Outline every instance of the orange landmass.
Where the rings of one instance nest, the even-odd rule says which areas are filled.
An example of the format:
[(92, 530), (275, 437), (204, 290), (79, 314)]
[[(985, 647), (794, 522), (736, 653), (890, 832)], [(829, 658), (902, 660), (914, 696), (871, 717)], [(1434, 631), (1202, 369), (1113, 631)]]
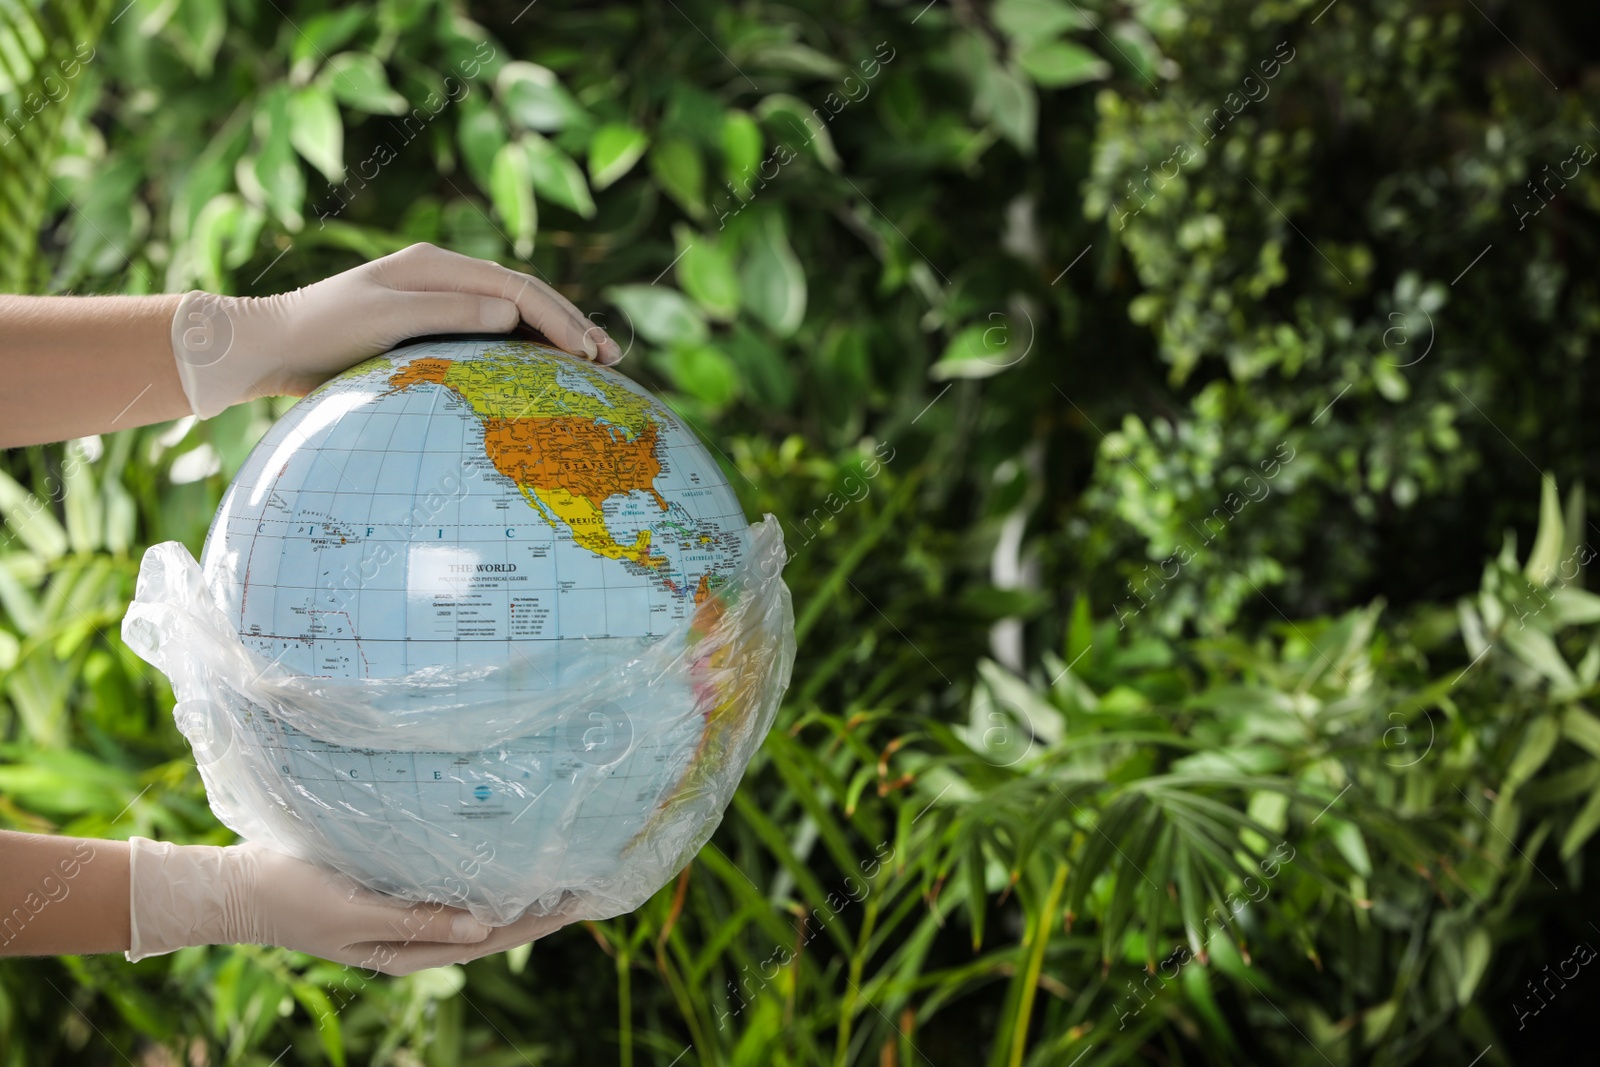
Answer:
[(391, 386), (397, 390), (424, 383), (444, 385), (446, 374), (454, 361), (447, 359), (432, 357), (425, 357), (414, 360), (393, 374), (389, 380)]
[(610, 558), (626, 559), (653, 569), (665, 561), (650, 554), (650, 530), (640, 531), (632, 545), (622, 545), (613, 539), (605, 525), (603, 505), (610, 496), (637, 490), (648, 492), (663, 511), (668, 505), (653, 484), (662, 471), (656, 453), (657, 427), (653, 424), (630, 440), (622, 430), (582, 417), (491, 418), (483, 420), (486, 452), (496, 469), (570, 528), (577, 544)]
[(565, 490), (598, 506), (611, 496), (637, 490), (648, 491), (663, 511), (668, 505), (653, 483), (661, 473), (661, 464), (656, 454), (657, 429), (654, 423), (631, 441), (618, 429), (581, 417), (534, 417), (511, 419), (484, 419), (486, 450), (496, 469), (527, 490)]

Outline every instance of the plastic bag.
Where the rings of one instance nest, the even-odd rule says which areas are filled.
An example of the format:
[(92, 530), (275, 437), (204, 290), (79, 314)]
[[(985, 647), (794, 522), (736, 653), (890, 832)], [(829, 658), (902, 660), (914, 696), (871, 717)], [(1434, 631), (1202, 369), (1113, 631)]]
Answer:
[(135, 599), (122, 624), (126, 644), (169, 677), (177, 699), (174, 718), (192, 747), (215, 815), (243, 838), (340, 870), (376, 891), (467, 908), (483, 922), (501, 926), (527, 914), (563, 913), (575, 919), (603, 919), (635, 909), (682, 869), (710, 837), (774, 716), (790, 677), (795, 650), (793, 611), (781, 574), (785, 555), (779, 523), (770, 515), (750, 528), (751, 547), (731, 576), (666, 637), (532, 643), (506, 664), (465, 668), (433, 667), (389, 679), (336, 679), (291, 673), (245, 647), (213, 597), (193, 556), (177, 541), (152, 546), (143, 559)]

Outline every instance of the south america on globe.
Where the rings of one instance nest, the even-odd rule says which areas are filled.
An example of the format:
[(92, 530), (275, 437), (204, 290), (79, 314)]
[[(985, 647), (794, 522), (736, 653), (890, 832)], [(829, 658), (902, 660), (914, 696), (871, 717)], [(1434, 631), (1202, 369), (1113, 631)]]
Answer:
[(772, 516), (752, 526), (704, 444), (666, 405), (621, 373), (536, 343), (498, 337), (418, 341), (357, 365), (298, 402), (258, 443), (225, 492), (198, 563), (177, 541), (147, 551), (123, 637), (173, 682), (176, 721), (193, 748), (216, 817), (242, 837), (339, 870), (374, 890), (462, 907), (496, 926), (530, 913), (601, 919), (636, 908), (680, 870), (709, 838), (774, 716), (792, 668), (794, 637), (781, 534)]

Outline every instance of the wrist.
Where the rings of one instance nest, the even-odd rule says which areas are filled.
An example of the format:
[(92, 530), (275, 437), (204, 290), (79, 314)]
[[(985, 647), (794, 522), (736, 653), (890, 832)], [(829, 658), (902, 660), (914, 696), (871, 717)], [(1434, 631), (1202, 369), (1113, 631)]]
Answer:
[(211, 417), (233, 404), (240, 385), (228, 358), (235, 350), (238, 323), (244, 307), (242, 298), (191, 290), (182, 295), (173, 313), (170, 330), (172, 349), (182, 387), (194, 415), (202, 419)]
[(283, 389), (285, 373), (284, 355), (300, 343), (296, 338), (288, 302), (294, 294), (254, 297), (228, 296), (192, 290), (181, 296), (171, 318), (171, 345), (183, 390), (195, 417), (211, 418), (230, 406), (263, 396), (278, 395)]
[(225, 847), (175, 844), (134, 837), (129, 841), (130, 921), (130, 946), (126, 957), (132, 961), (199, 944), (260, 943), (253, 933), (249, 919), (253, 912), (250, 902), (255, 883), (253, 858), (237, 846)]

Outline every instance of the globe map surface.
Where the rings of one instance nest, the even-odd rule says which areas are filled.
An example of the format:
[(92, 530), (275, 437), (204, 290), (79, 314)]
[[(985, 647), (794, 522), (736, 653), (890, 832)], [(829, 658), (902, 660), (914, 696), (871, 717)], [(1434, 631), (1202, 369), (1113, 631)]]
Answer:
[[(556, 908), (573, 892), (592, 894), (591, 918), (637, 906), (710, 834), (703, 817), (670, 825), (661, 816), (676, 794), (700, 790), (708, 773), (736, 782), (746, 761), (706, 749), (716, 695), (692, 656), (650, 661), (652, 643), (691, 630), (750, 554), (753, 529), (705, 446), (658, 400), (620, 373), (528, 341), (426, 340), (364, 362), (320, 388), (273, 426), (238, 472), (214, 519), (200, 564), (206, 588), (240, 643), (275, 672), (328, 681), (320, 703), (308, 696), (293, 715), (222, 670), (207, 680), (209, 699), (178, 706), (219, 817), (242, 834), (334, 866), (378, 890), (463, 904), (491, 922)], [(744, 692), (726, 716), (755, 716), (771, 694)], [(422, 678), (436, 684), (384, 691), (382, 680)], [(472, 698), (462, 701), (460, 679), (478, 679)], [(415, 707), (385, 708), (401, 692)]]

